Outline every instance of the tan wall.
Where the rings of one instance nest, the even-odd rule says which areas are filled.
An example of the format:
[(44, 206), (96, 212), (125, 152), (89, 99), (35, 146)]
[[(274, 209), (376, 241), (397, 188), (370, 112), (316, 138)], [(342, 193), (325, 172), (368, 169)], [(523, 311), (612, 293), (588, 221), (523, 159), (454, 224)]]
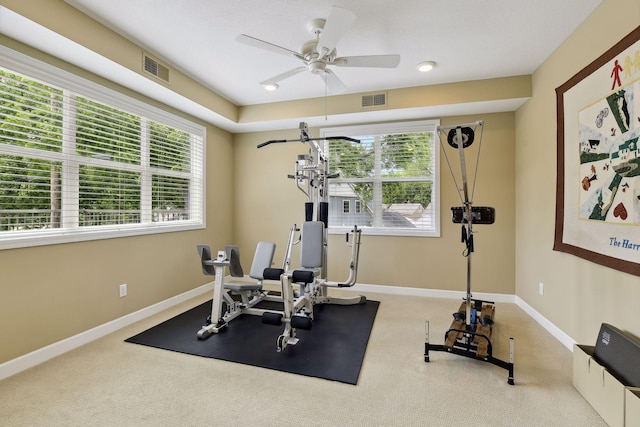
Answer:
[[(385, 109), (405, 109), (417, 107), (435, 107), (469, 103), (478, 103), (512, 99), (525, 99), (531, 96), (531, 76), (527, 75), (442, 84), (386, 90), (388, 106), (372, 111), (379, 112)], [(267, 122), (271, 120), (278, 120), (302, 117), (321, 117), (326, 115), (338, 117), (343, 114), (362, 113), (362, 93), (353, 93), (333, 96), (326, 98), (314, 98), (243, 106), (239, 107), (238, 121), (242, 123), (253, 122)]]
[[(257, 149), (257, 144), (273, 139), (294, 139), (299, 137), (298, 129), (240, 134), (234, 136), (234, 176), (236, 196), (234, 207), (235, 218), (234, 229), (237, 244), (244, 248), (242, 255), (244, 265), (250, 265), (256, 242), (260, 240), (272, 240), (278, 245), (276, 263), (281, 265), (289, 229), (294, 223), (300, 224), (304, 217), (303, 203), (307, 200), (286, 175), (294, 173), (296, 156), (308, 152), (307, 146), (300, 143), (279, 144)], [(494, 206), (497, 212), (497, 222), (492, 226), (476, 226), (476, 252), (473, 256), (473, 291), (514, 294), (514, 166), (515, 144), (514, 112), (470, 117), (442, 118), (441, 125), (449, 125), (484, 120), (485, 126), (475, 197), (476, 205)], [(444, 158), (441, 161), (441, 238), (372, 236), (364, 234), (362, 240), (358, 283), (422, 288), (466, 291), (466, 260), (461, 254), (465, 246), (460, 241), (460, 225), (450, 223), (450, 207), (461, 205)], [(349, 248), (344, 244), (344, 235), (331, 235), (329, 241), (329, 280), (340, 281), (348, 277)], [(474, 166), (477, 144), (468, 149), (467, 157)], [(311, 135), (319, 135), (318, 129), (310, 129)]]
[[(552, 251), (554, 237), (556, 182), (556, 110), (555, 89), (610, 48), (640, 23), (640, 3), (636, 0), (605, 0), (601, 6), (587, 19), (533, 75), (533, 98), (516, 113), (516, 294), (579, 343), (594, 344), (601, 322), (608, 322), (640, 336), (640, 323), (638, 319), (638, 302), (640, 298), (640, 278), (594, 264), (568, 254)], [(538, 282), (544, 283), (544, 296), (538, 294)]]
[[(169, 233), (139, 237), (122, 238), (0, 251), (1, 278), (0, 283), (0, 348), (0, 363), (66, 338), (195, 288), (212, 280), (202, 274), (196, 248), (196, 244), (232, 240), (231, 189), (228, 185), (217, 186), (216, 183), (226, 182), (231, 173), (231, 136), (210, 127), (207, 130), (207, 230)], [(118, 285), (128, 283), (128, 295), (121, 299), (118, 294)], [(226, 224), (217, 228), (215, 224)]]

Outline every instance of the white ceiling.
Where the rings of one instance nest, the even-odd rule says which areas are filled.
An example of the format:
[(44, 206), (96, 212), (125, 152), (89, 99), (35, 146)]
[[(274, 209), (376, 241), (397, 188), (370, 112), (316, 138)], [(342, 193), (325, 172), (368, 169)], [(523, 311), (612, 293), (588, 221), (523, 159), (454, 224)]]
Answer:
[[(348, 87), (348, 94), (501, 77), (532, 74), (566, 38), (604, 0), (404, 0), (396, 6), (387, 0), (316, 0), (312, 1), (296, 0), (63, 0), (121, 34), (169, 65), (183, 72), (239, 106), (320, 97), (327, 95), (322, 79), (307, 71), (282, 81), (277, 92), (267, 92), (258, 83), (301, 65), (299, 60), (242, 44), (235, 41), (238, 34), (247, 34), (297, 52), (302, 43), (312, 38), (306, 26), (311, 19), (327, 17), (333, 5), (346, 8), (355, 13), (356, 19), (352, 27), (337, 43), (338, 56), (398, 54), (402, 57), (396, 69), (384, 69), (331, 67)], [(282, 129), (297, 129), (299, 122), (304, 121), (311, 127), (339, 126), (349, 124), (516, 111), (528, 98), (383, 110), (238, 123), (86, 48), (0, 5), (0, 33), (213, 124), (232, 133)], [(437, 61), (437, 67), (427, 74), (419, 73), (415, 65), (424, 60)]]
[[(355, 12), (356, 19), (351, 28), (337, 44), (338, 56), (401, 54), (401, 60), (397, 69), (332, 68), (352, 93), (499, 77), (531, 74), (603, 0), (405, 0), (394, 2), (386, 0), (237, 0), (64, 0), (126, 37), (163, 61), (187, 74), (237, 105), (247, 105), (325, 96), (324, 82), (317, 76), (304, 72), (281, 82), (278, 92), (267, 92), (257, 83), (299, 66), (299, 60), (238, 43), (236, 37), (243, 33), (295, 51), (306, 41), (313, 39), (306, 26), (312, 18), (326, 18), (333, 6), (339, 6)], [(425, 60), (437, 61), (437, 67), (429, 73), (420, 73), (415, 69), (418, 63)]]

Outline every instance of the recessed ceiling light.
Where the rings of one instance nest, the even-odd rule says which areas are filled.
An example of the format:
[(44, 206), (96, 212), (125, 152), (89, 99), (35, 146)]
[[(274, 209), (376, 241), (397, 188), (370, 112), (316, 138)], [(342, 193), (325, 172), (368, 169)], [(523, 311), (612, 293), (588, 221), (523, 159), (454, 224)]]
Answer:
[(263, 85), (264, 89), (268, 91), (274, 91), (278, 89), (279, 85), (278, 85), (275, 83), (266, 83), (264, 84)]
[(427, 61), (420, 63), (417, 65), (417, 69), (421, 72), (427, 72), (433, 69), (436, 65), (436, 63), (432, 61)]

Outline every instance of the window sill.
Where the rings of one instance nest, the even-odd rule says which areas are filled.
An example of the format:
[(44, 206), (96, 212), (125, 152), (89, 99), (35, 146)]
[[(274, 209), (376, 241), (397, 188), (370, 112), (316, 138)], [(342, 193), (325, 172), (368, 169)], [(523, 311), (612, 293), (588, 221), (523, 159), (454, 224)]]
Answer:
[(204, 223), (184, 222), (180, 224), (163, 226), (146, 226), (138, 224), (131, 226), (121, 226), (93, 228), (88, 227), (74, 230), (69, 229), (65, 230), (60, 229), (52, 230), (39, 230), (31, 232), (24, 232), (12, 233), (0, 236), (0, 250), (30, 247), (99, 240), (115, 238), (142, 236), (156, 234), (204, 229)]
[[(359, 227), (363, 235), (401, 237), (423, 237), (436, 238), (440, 237), (440, 232), (437, 230), (422, 231), (411, 229), (374, 228), (370, 227)], [(345, 234), (349, 232), (354, 228), (350, 227), (329, 227), (328, 232), (331, 235)]]

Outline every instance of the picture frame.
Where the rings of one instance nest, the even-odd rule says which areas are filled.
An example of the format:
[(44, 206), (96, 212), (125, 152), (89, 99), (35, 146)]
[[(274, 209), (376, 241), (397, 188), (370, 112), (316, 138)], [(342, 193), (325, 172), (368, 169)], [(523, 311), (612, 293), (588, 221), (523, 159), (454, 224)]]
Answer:
[(603, 54), (556, 89), (557, 123), (557, 160), (555, 233), (553, 250), (568, 253), (592, 262), (640, 277), (640, 25)]

